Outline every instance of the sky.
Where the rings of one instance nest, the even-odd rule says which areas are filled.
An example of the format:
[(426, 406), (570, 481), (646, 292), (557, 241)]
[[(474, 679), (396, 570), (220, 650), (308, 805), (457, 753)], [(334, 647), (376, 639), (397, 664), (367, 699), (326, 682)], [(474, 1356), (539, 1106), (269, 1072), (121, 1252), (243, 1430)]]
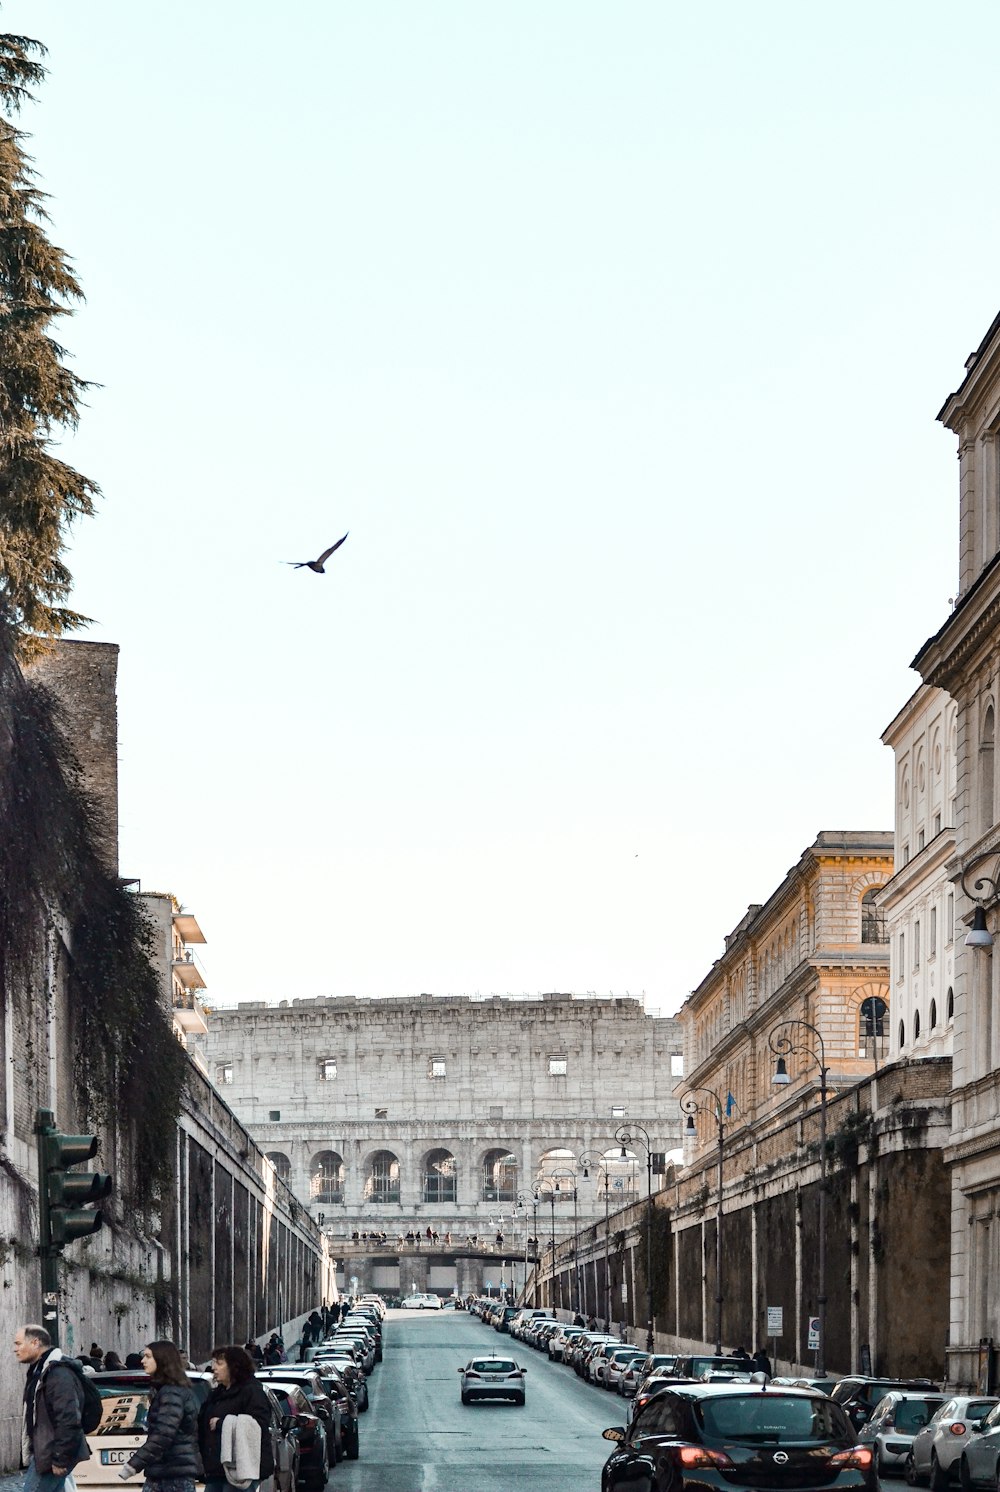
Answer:
[[(709, 970), (749, 903), (764, 901), (820, 830), (892, 828), (892, 757), (879, 735), (919, 682), (908, 662), (946, 617), (957, 582), (956, 442), (934, 419), (1000, 306), (1000, 195), (992, 187), (1000, 10), (994, 3), (782, 3), (555, 0), (180, 1), (166, 8), (119, 0), (4, 0), (0, 25), (46, 42), (50, 76), (23, 120), (52, 215), (51, 236), (72, 255), (88, 301), (59, 332), (93, 388), (79, 430), (60, 450), (104, 489), (98, 515), (72, 531), (73, 605), (96, 621), (81, 637), (119, 643), (121, 874), (175, 894), (203, 926), (210, 1003), (323, 995), (567, 991), (643, 995), (649, 1008), (671, 1014)], [(289, 567), (350, 533), (323, 576)]]

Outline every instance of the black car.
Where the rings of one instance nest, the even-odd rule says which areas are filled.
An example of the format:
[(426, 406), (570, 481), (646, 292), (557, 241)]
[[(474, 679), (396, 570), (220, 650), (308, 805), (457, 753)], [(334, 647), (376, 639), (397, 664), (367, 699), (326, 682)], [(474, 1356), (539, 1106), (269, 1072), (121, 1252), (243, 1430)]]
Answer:
[(646, 1404), (628, 1428), (606, 1429), (603, 1437), (617, 1443), (602, 1472), (602, 1492), (683, 1492), (687, 1489), (721, 1488), (729, 1492), (778, 1492), (782, 1489), (860, 1488), (878, 1492), (871, 1448), (857, 1445), (853, 1428), (843, 1410), (824, 1394), (793, 1388), (770, 1389), (766, 1384), (680, 1383), (666, 1386)]
[(359, 1410), (356, 1396), (343, 1371), (332, 1363), (320, 1361), (314, 1365), (328, 1394), (340, 1409), (341, 1443), (343, 1454), (347, 1459), (358, 1459), (360, 1451), (358, 1414)]
[(325, 1424), (302, 1389), (291, 1383), (283, 1385), (276, 1382), (267, 1384), (270, 1395), (277, 1403), (282, 1413), (282, 1429), (297, 1439), (299, 1449), (298, 1470), (298, 1492), (322, 1492), (328, 1480), (331, 1459)]
[(302, 1366), (277, 1366), (260, 1368), (256, 1375), (267, 1387), (294, 1385), (300, 1389), (306, 1397), (312, 1410), (324, 1424), (331, 1468), (346, 1455), (340, 1407), (336, 1399), (332, 1397), (318, 1371), (311, 1364)]

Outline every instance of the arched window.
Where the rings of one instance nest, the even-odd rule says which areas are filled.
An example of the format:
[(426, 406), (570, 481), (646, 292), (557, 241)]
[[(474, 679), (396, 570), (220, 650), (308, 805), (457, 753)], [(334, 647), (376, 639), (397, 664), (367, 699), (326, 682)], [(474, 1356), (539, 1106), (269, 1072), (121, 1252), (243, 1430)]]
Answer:
[(876, 905), (877, 888), (872, 888), (865, 893), (861, 902), (861, 942), (871, 944), (884, 944), (886, 940), (884, 912)]
[(363, 1192), (365, 1200), (375, 1203), (398, 1203), (400, 1199), (400, 1171), (398, 1159), (391, 1151), (384, 1150), (374, 1153), (369, 1162)]
[(266, 1152), (267, 1159), (269, 1159), (274, 1166), (278, 1176), (283, 1182), (287, 1183), (289, 1179), (291, 1167), (289, 1157), (281, 1152)]
[(482, 1171), (481, 1200), (489, 1202), (512, 1201), (516, 1199), (518, 1168), (515, 1156), (505, 1149), (493, 1149), (484, 1156)]
[(937, 1021), (937, 1011), (936, 1000), (932, 999), (930, 1004), (929, 1015), (929, 1025), (931, 1030), (936, 1029)]
[(954, 1015), (954, 997), (953, 990), (950, 986), (947, 992), (946, 1017), (950, 1021)]
[(888, 1006), (882, 998), (875, 996), (867, 996), (861, 1003), (858, 1009), (858, 1055), (863, 1058), (874, 1059), (885, 1054), (888, 1031), (887, 1024)]
[(456, 1203), (456, 1160), (452, 1153), (444, 1149), (435, 1149), (428, 1153), (424, 1162), (422, 1182), (422, 1193), (423, 1201), (429, 1203)]
[(323, 1151), (314, 1156), (311, 1166), (310, 1183), (310, 1195), (314, 1201), (322, 1203), (341, 1203), (343, 1199), (343, 1190), (344, 1168), (342, 1157), (334, 1151)]
[(914, 1016), (914, 1041), (919, 1040), (921, 1027), (919, 1010), (916, 1010)]
[(902, 1050), (905, 1044), (905, 1028), (904, 1021), (900, 1019), (898, 1031), (898, 1041), (899, 1049)]
[(994, 824), (994, 750), (995, 720), (993, 707), (991, 703), (985, 714), (979, 749), (979, 771), (980, 833), (985, 833)]

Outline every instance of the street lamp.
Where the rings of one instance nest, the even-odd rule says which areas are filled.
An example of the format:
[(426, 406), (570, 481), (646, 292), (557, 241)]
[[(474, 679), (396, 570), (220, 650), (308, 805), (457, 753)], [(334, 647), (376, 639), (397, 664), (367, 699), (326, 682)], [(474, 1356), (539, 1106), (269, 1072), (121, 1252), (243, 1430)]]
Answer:
[[(992, 946), (993, 938), (987, 923), (987, 914), (996, 904), (1000, 895), (1000, 858), (995, 850), (979, 857), (961, 873), (961, 884), (966, 896), (975, 903), (972, 926), (965, 939), (965, 946), (987, 949)], [(970, 889), (969, 881), (983, 865), (991, 863), (994, 875), (984, 874), (976, 876)]]
[(574, 1223), (573, 1238), (573, 1249), (575, 1284), (575, 1291), (571, 1296), (575, 1313), (580, 1314), (580, 1289), (578, 1243), (577, 1235), (578, 1227), (578, 1200), (576, 1171), (560, 1170), (548, 1173), (555, 1181), (554, 1192), (558, 1193), (562, 1191), (559, 1182), (559, 1178), (572, 1179), (573, 1189)]
[[(826, 1137), (828, 1069), (825, 1059), (825, 1046), (822, 1035), (814, 1025), (802, 1019), (790, 1019), (779, 1023), (769, 1034), (769, 1046), (778, 1059), (772, 1081), (775, 1086), (788, 1086), (792, 1081), (787, 1069), (786, 1056), (796, 1053), (808, 1057), (818, 1065), (820, 1076), (820, 1182), (818, 1228), (818, 1291), (817, 1298), (818, 1320), (818, 1346), (816, 1350), (815, 1375), (821, 1378), (825, 1376), (826, 1259), (826, 1209), (827, 1175)], [(812, 1033), (818, 1045), (818, 1051), (807, 1043), (797, 1045), (787, 1030), (793, 1026)]]
[(647, 1184), (646, 1256), (647, 1309), (647, 1335), (646, 1346), (649, 1353), (654, 1352), (651, 1257), (652, 1217), (652, 1153), (650, 1136), (642, 1126), (630, 1121), (615, 1130), (615, 1141), (621, 1145), (621, 1160), (629, 1160), (627, 1145), (635, 1143), (642, 1145), (646, 1152)]
[[(694, 1116), (698, 1112), (712, 1115), (717, 1126), (718, 1140), (718, 1165), (716, 1225), (716, 1356), (722, 1356), (722, 1315), (723, 1309), (722, 1254), (724, 1156), (724, 1124), (723, 1107), (718, 1094), (713, 1090), (704, 1086), (691, 1089), (679, 1101), (681, 1111), (688, 1116), (685, 1128), (685, 1136), (695, 1136), (697, 1132)], [(711, 1099), (711, 1105), (700, 1103), (694, 1097), (694, 1093), (702, 1093)]]
[(546, 1177), (538, 1180), (532, 1190), (536, 1206), (542, 1195), (547, 1193), (551, 1211), (550, 1248), (551, 1252), (550, 1303), (554, 1308), (555, 1282), (555, 1230), (554, 1226), (555, 1186), (544, 1184), (550, 1178)]
[[(590, 1183), (590, 1169), (597, 1166), (599, 1174), (603, 1171), (605, 1182), (606, 1229), (605, 1240), (605, 1262), (607, 1266), (607, 1175), (603, 1153), (582, 1151), (577, 1158), (577, 1165), (582, 1168), (582, 1180)], [(583, 1300), (581, 1311), (586, 1315), (586, 1297), (588, 1292), (584, 1289), (581, 1293), (579, 1283), (577, 1292), (582, 1294)], [(596, 1306), (598, 1300), (596, 1286), (596, 1266), (595, 1269), (595, 1283), (594, 1302)]]

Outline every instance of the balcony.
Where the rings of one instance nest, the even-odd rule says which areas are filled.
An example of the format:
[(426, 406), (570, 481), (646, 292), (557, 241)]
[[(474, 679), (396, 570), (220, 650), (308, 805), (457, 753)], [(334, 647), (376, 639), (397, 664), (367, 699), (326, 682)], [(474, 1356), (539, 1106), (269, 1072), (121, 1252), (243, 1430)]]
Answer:
[(203, 1003), (193, 989), (179, 990), (175, 988), (173, 993), (172, 1010), (174, 1022), (186, 1035), (206, 1034), (208, 1028)]
[(175, 948), (171, 966), (175, 977), (186, 990), (194, 990), (206, 988), (206, 984), (200, 964), (191, 950), (187, 948)]

